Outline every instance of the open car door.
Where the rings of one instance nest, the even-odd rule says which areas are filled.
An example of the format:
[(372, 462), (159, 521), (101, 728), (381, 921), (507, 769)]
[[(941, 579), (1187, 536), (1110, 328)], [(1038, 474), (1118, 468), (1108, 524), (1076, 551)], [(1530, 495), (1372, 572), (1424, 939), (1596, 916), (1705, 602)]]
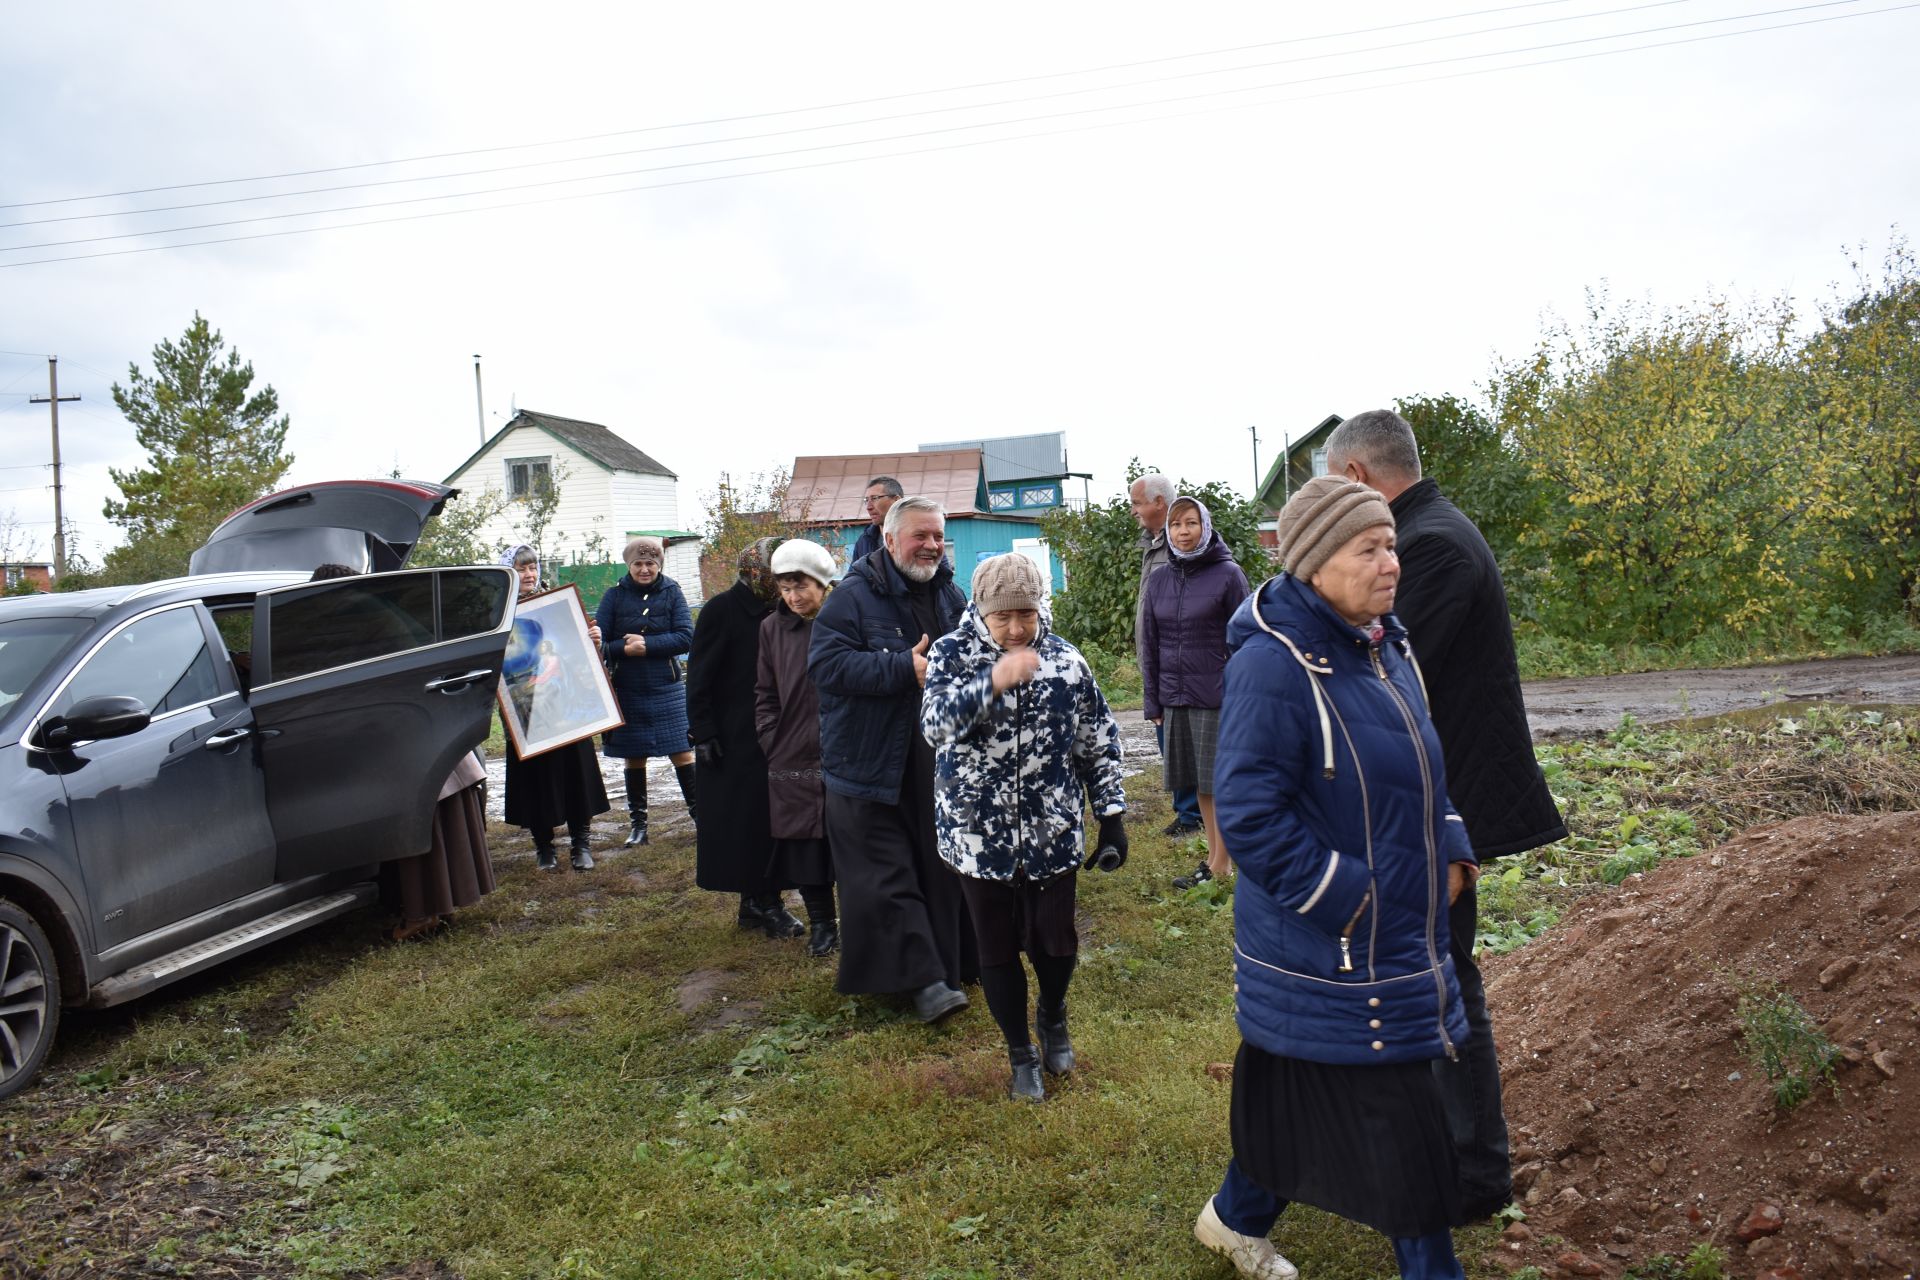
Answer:
[(513, 574), (506, 568), (486, 566), (419, 570), (339, 578), (262, 592), (255, 603), (252, 704), (258, 727), (268, 809), (278, 849), (276, 880), (418, 855), (430, 849), (432, 815), (440, 788), (461, 756), (488, 736), (496, 686), (512, 620)]
[(190, 558), (191, 575), (238, 571), (290, 570), (308, 573), (323, 563), (339, 563), (359, 573), (382, 573), (402, 569), (425, 524), (459, 491), (436, 483), (392, 480), (317, 482), (259, 498), (230, 515)]

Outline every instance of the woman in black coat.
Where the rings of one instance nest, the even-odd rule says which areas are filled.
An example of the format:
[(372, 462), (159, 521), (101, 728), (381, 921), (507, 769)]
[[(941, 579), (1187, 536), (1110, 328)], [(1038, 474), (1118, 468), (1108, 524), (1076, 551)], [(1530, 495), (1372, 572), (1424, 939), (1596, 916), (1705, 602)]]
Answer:
[[(564, 824), (569, 832), (571, 867), (582, 872), (595, 866), (590, 850), (591, 819), (610, 808), (590, 737), (522, 761), (509, 736), (505, 756), (505, 821), (531, 830), (538, 867), (543, 870), (558, 869), (553, 840), (554, 827)], [(508, 561), (517, 574), (519, 595), (522, 599), (549, 589), (541, 580), (538, 554), (524, 543), (509, 553)], [(589, 637), (594, 644), (602, 642), (598, 626), (589, 622)]]
[(761, 621), (772, 611), (775, 590), (769, 560), (778, 539), (764, 538), (740, 553), (738, 578), (732, 587), (706, 602), (695, 625), (686, 692), (688, 723), (697, 758), (696, 789), (702, 819), (697, 826), (696, 884), (707, 890), (741, 894), (738, 924), (778, 938), (804, 934), (807, 928), (787, 910), (780, 896), (783, 885), (772, 875), (773, 845), (770, 826), (767, 765), (755, 728), (755, 697)]
[(625, 723), (603, 737), (603, 755), (624, 759), (630, 829), (625, 844), (630, 848), (648, 843), (647, 758), (668, 756), (691, 815), (697, 817), (693, 783), (694, 755), (690, 747), (680, 659), (691, 647), (693, 627), (685, 595), (678, 583), (663, 574), (664, 542), (658, 537), (631, 538), (622, 552), (629, 573), (605, 592), (596, 611), (602, 650)]

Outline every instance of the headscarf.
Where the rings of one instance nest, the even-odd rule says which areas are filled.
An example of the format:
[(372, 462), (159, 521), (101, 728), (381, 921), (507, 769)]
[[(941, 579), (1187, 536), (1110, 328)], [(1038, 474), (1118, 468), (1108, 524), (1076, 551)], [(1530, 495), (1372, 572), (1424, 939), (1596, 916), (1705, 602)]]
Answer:
[(515, 572), (517, 577), (518, 567), (516, 562), (524, 556), (530, 557), (536, 568), (536, 586), (530, 591), (520, 593), (522, 597), (540, 589), (541, 577), (540, 573), (541, 563), (537, 552), (530, 544), (520, 543), (504, 552), (499, 563)]
[(756, 540), (741, 551), (737, 560), (739, 580), (747, 583), (756, 595), (763, 600), (772, 600), (777, 592), (770, 566), (773, 552), (785, 539), (771, 536)]
[(1192, 560), (1206, 551), (1213, 540), (1214, 530), (1210, 512), (1202, 501), (1190, 495), (1179, 495), (1168, 505), (1167, 518), (1169, 530), (1177, 505), (1188, 502), (1197, 510), (1201, 521), (1201, 538), (1192, 551), (1183, 553), (1174, 544), (1169, 531), (1167, 537), (1167, 548), (1173, 557), (1180, 560)]

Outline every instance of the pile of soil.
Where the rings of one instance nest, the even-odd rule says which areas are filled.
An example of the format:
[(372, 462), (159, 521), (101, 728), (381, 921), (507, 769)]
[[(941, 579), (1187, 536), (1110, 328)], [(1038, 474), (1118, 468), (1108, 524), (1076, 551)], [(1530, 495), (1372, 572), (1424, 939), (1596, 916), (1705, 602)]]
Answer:
[[(1864, 817), (1809, 817), (1747, 830), (1708, 854), (1673, 862), (1576, 905), (1558, 927), (1527, 948), (1485, 962), (1514, 1150), (1516, 1192), (1528, 1219), (1510, 1230), (1498, 1258), (1511, 1269), (1531, 1264), (1558, 1275), (1609, 1275), (1663, 1253), (1679, 1259), (1703, 1241), (1726, 1249), (1733, 1277), (1912, 1277), (1920, 1260), (1920, 861), (1920, 812)], [(1795, 996), (1842, 1052), (1833, 1089), (1820, 1084), (1797, 1109), (1778, 1111), (1765, 1073), (1747, 1058), (1737, 1010), (1739, 986), (1772, 982)]]

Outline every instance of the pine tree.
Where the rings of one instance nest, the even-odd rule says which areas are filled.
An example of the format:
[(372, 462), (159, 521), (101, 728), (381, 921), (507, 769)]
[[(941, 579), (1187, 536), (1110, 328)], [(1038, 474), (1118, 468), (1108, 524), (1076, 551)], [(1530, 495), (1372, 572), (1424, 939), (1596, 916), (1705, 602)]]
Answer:
[(284, 450), (289, 423), (270, 384), (249, 395), (255, 371), (236, 351), (227, 351), (223, 336), (197, 313), (179, 342), (161, 341), (153, 350), (153, 375), (130, 363), (128, 384), (112, 386), (114, 404), (136, 428), (136, 439), (149, 456), (147, 466), (133, 471), (109, 470), (124, 497), (106, 502), (103, 513), (127, 532), (127, 545), (108, 553), (99, 581), (110, 583), (185, 573), (189, 556), (230, 512), (277, 487), (294, 461)]

